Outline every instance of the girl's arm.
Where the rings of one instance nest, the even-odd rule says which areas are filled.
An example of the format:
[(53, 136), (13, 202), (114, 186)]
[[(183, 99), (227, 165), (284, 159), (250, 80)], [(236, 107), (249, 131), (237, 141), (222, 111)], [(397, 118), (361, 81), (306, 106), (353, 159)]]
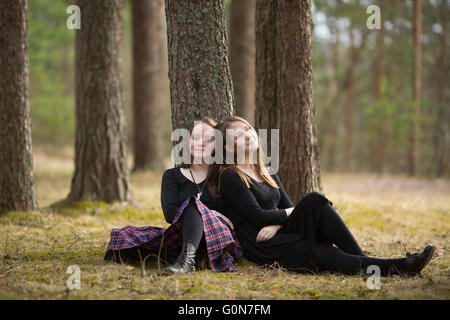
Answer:
[(277, 174), (272, 175), (272, 176), (279, 187), (279, 189), (281, 196), (280, 200), (277, 207), (281, 209), (290, 208), (294, 207), (294, 206), (289, 196), (283, 187), (283, 186), (280, 179)]
[(178, 187), (176, 178), (169, 169), (165, 171), (162, 178), (161, 189), (161, 205), (166, 222), (170, 224), (173, 220), (179, 208), (178, 201)]
[(260, 228), (271, 225), (283, 225), (287, 222), (288, 216), (285, 209), (275, 210), (277, 209), (268, 210), (262, 209), (253, 194), (234, 170), (228, 169), (222, 173), (220, 188), (220, 192), (225, 203), (231, 207), (234, 211), (240, 214), (256, 226)]

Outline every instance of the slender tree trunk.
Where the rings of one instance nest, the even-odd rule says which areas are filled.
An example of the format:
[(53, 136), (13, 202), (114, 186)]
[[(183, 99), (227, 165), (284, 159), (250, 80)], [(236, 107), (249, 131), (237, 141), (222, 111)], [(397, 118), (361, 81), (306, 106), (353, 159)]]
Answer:
[(26, 211), (38, 209), (34, 187), (32, 149), (29, 91), (29, 67), (26, 11), (27, 13), (27, 0), (16, 1), (0, 0), (0, 213), (7, 211)]
[(76, 46), (76, 128), (75, 151), (75, 171), (68, 200), (73, 201), (132, 201), (128, 178), (125, 122), (123, 104), (121, 65), (123, 0), (79, 0), (77, 3), (82, 12), (81, 29), (77, 31)]
[(228, 58), (228, 50), (225, 21), (225, 8), (223, 0), (208, 0), (188, 1), (166, 0), (166, 15), (167, 23), (170, 90), (173, 129), (182, 128), (190, 128), (196, 120), (200, 120), (205, 115), (218, 120), (234, 113), (234, 103), (233, 88)]
[(159, 170), (162, 165), (159, 140), (161, 128), (161, 117), (165, 103), (164, 76), (164, 35), (163, 31), (164, 11), (164, 0), (132, 0), (133, 24), (133, 93), (134, 115), (134, 170)]
[[(384, 114), (376, 117), (382, 121), (378, 121), (376, 127), (377, 133), (373, 141), (371, 161), (372, 163), (372, 169), (379, 174), (381, 174), (383, 170), (386, 156), (386, 125), (384, 119)], [(375, 67), (374, 90), (374, 102), (379, 104), (383, 99), (382, 87), (384, 74), (383, 63), (384, 34), (384, 28), (377, 30), (376, 47)]]
[(414, 26), (413, 30), (414, 50), (413, 86), (414, 115), (414, 119), (411, 124), (410, 135), (409, 171), (410, 175), (417, 175), (419, 168), (419, 145), (420, 123), (420, 112), (421, 90), (421, 70), (422, 48), (422, 44), (421, 40), (422, 36), (422, 18), (421, 20), (422, 7), (421, 0), (414, 0)]
[(231, 1), (230, 43), (230, 63), (235, 99), (235, 114), (244, 118), (254, 125), (255, 101), (255, 16), (256, 0)]
[(355, 82), (355, 64), (354, 58), (356, 54), (356, 50), (354, 40), (353, 28), (351, 25), (349, 29), (350, 49), (349, 58), (350, 56), (348, 73), (347, 75), (345, 89), (346, 87), (346, 135), (345, 158), (345, 166), (347, 170), (352, 170), (352, 164), (353, 156), (352, 158), (353, 148), (353, 138), (354, 116)]
[[(321, 191), (318, 144), (315, 129), (315, 115), (313, 102), (312, 59), (312, 28), (311, 1), (262, 1), (257, 1), (257, 60), (263, 55), (263, 61), (257, 62), (257, 110), (256, 117), (259, 128), (280, 128), (280, 167), (279, 174), (288, 193), (293, 201), (297, 201), (311, 191)], [(269, 115), (261, 115), (268, 107), (260, 105), (263, 100), (270, 106), (276, 105), (276, 110)], [(275, 66), (275, 79), (263, 72), (271, 69), (270, 63)], [(275, 39), (275, 50), (272, 46)], [(262, 86), (268, 84), (267, 88)]]
[(338, 138), (338, 122), (336, 118), (339, 102), (340, 95), (338, 94), (339, 88), (339, 68), (340, 34), (336, 24), (336, 18), (331, 21), (328, 18), (327, 24), (331, 34), (335, 36), (335, 41), (331, 47), (331, 56), (333, 75), (330, 84), (330, 93), (329, 91), (330, 101), (326, 109), (324, 120), (325, 122), (323, 127), (328, 130), (327, 140), (329, 140), (327, 144), (328, 147), (325, 156), (327, 160), (327, 169), (332, 172), (336, 170), (336, 158)]

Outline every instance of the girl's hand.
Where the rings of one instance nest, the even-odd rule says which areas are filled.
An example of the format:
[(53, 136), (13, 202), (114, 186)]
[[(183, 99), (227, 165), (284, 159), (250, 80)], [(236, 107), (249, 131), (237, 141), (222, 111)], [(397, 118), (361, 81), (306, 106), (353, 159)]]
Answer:
[(225, 221), (231, 228), (232, 229), (234, 230), (234, 227), (230, 219), (228, 219), (228, 218), (217, 211), (213, 210), (209, 210), (212, 212), (217, 216), (218, 216), (225, 220)]
[(267, 226), (261, 229), (256, 238), (256, 242), (261, 242), (269, 240), (273, 237), (282, 226), (280, 225), (270, 225), (272, 226)]

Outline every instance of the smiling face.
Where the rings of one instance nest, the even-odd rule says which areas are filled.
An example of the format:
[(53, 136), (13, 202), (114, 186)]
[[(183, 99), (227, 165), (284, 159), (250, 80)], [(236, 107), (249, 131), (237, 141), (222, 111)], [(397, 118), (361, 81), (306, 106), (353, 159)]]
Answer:
[[(255, 130), (249, 125), (244, 122), (240, 121), (235, 121), (228, 126), (227, 130), (227, 134), (234, 134), (234, 143), (237, 153), (246, 154), (252, 154), (258, 150), (259, 145), (258, 136)], [(233, 146), (226, 146), (229, 151), (233, 150)]]
[(203, 122), (201, 122), (194, 126), (191, 134), (190, 141), (190, 151), (193, 158), (193, 164), (200, 164), (205, 162), (207, 158), (210, 158), (215, 147), (215, 131), (213, 127)]

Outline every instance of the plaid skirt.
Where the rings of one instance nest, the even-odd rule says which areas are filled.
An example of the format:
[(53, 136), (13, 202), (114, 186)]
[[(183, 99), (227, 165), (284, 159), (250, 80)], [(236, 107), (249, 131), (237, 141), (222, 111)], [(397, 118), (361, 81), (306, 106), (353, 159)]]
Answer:
[(183, 214), (184, 210), (193, 198), (203, 220), (204, 237), (206, 244), (206, 249), (210, 267), (214, 272), (231, 271), (235, 271), (235, 262), (242, 254), (242, 248), (237, 239), (235, 232), (228, 225), (223, 218), (217, 216), (213, 213), (199, 200), (192, 196), (185, 200), (178, 210), (176, 215), (171, 225), (166, 229), (153, 226), (143, 227), (127, 226), (121, 229), (112, 229), (110, 239), (104, 259), (116, 262), (122, 262), (121, 254), (128, 252), (131, 250), (142, 249), (142, 252), (151, 253), (158, 255), (162, 252), (170, 252), (177, 256), (181, 252), (182, 246)]

